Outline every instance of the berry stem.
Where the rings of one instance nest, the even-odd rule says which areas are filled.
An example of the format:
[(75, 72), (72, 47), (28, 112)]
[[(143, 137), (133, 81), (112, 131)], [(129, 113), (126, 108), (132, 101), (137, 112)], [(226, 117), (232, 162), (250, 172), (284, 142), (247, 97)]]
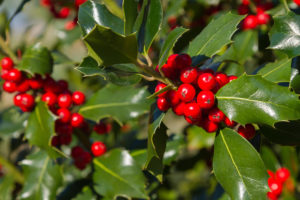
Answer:
[(7, 43), (3, 38), (3, 37), (0, 36), (0, 46), (5, 53), (14, 61), (14, 63), (18, 64), (19, 62), (17, 58), (13, 52), (9, 47)]
[(281, 2), (282, 2), (287, 13), (291, 11), (290, 10), (286, 0), (281, 0)]

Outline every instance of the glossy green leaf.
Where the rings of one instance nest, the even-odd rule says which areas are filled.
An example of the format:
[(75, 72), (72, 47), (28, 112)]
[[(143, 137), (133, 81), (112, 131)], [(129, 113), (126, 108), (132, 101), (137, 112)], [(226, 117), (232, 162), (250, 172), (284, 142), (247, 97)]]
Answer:
[(86, 35), (91, 32), (96, 24), (104, 26), (111, 29), (115, 32), (122, 34), (124, 33), (123, 26), (124, 28), (124, 23), (121, 19), (114, 15), (109, 11), (105, 5), (97, 3), (94, 1), (88, 1), (79, 7), (78, 20), (79, 25), (80, 25), (84, 35)]
[(123, 87), (112, 85), (108, 85), (102, 89), (97, 92), (88, 100), (86, 104), (82, 106), (79, 112), (86, 118), (91, 120), (98, 121), (103, 118), (112, 117), (121, 124), (131, 119), (133, 119), (147, 112), (150, 108), (151, 100), (145, 100), (149, 93), (146, 88), (136, 88), (131, 86), (127, 86)]
[(168, 141), (166, 145), (166, 149), (164, 153), (163, 160), (163, 164), (165, 165), (169, 165), (174, 161), (175, 161), (180, 153), (181, 150), (185, 144), (185, 141), (183, 136), (181, 135), (175, 135), (172, 139)]
[(125, 35), (129, 35), (129, 34), (133, 33), (134, 24), (138, 14), (138, 10), (137, 9), (138, 5), (138, 1), (136, 0), (123, 0), (123, 8), (125, 19), (124, 27), (125, 31)]
[(94, 196), (91, 190), (92, 189), (87, 188), (84, 188), (82, 193), (81, 193), (71, 200), (95, 200), (97, 199), (95, 195)]
[(85, 42), (88, 47), (89, 55), (93, 57), (97, 61), (99, 65), (103, 64), (105, 66), (109, 66), (114, 64), (129, 63), (135, 63), (137, 58), (137, 44), (136, 35), (132, 34), (128, 36), (123, 36), (114, 32), (110, 29), (104, 26), (96, 25), (89, 34), (84, 37)]
[(221, 130), (215, 141), (214, 152), (213, 165), (213, 169), (216, 177), (218, 181), (222, 186), (230, 197), (235, 200), (243, 200), (266, 199), (266, 195), (269, 189), (267, 183), (268, 175), (265, 167), (263, 162), (258, 153), (252, 145), (246, 140), (241, 136), (231, 129), (227, 128)]
[(129, 198), (148, 198), (145, 191), (145, 179), (141, 170), (134, 160), (127, 151), (119, 149), (113, 149), (102, 156), (93, 160), (95, 171), (93, 175), (94, 189), (100, 194), (104, 196), (108, 199), (114, 199), (118, 196), (121, 196)]
[(275, 155), (272, 151), (271, 149), (266, 146), (263, 146), (261, 149), (261, 157), (264, 162), (265, 165), (267, 169), (272, 171), (275, 172), (280, 166), (280, 165)]
[(291, 71), (291, 59), (286, 59), (288, 58), (273, 62), (275, 63), (270, 63), (266, 65), (261, 69), (258, 72), (258, 74), (262, 75), (262, 77), (268, 80), (276, 83), (283, 82), (288, 82), (290, 81)]
[(26, 181), (21, 192), (19, 196), (21, 200), (50, 200), (55, 199), (57, 190), (62, 184), (63, 180), (62, 179), (62, 172), (59, 166), (54, 163), (48, 156), (46, 152), (40, 151), (33, 154), (29, 155), (26, 159), (21, 162), (24, 172)]
[(54, 123), (56, 119), (56, 118), (48, 109), (45, 103), (46, 102), (40, 102), (38, 103), (33, 111), (30, 115), (25, 129), (25, 136), (29, 141), (30, 144), (35, 145), (47, 151), (49, 155), (54, 156), (55, 156), (55, 153), (53, 148), (51, 145), (51, 138), (54, 134), (55, 132), (54, 127)]
[(158, 178), (158, 180), (162, 182), (163, 162), (164, 153), (166, 148), (166, 144), (168, 136), (166, 135), (167, 128), (162, 122), (163, 119), (165, 115), (166, 114), (162, 112), (157, 108), (156, 104), (153, 104), (151, 108), (149, 121), (148, 128), (148, 142), (147, 149), (148, 147), (147, 161), (145, 165), (145, 168)]
[(94, 76), (99, 75), (103, 77), (105, 77), (105, 72), (102, 67), (98, 65), (97, 61), (95, 61), (92, 57), (89, 56), (85, 57), (78, 67), (74, 68), (79, 71), (86, 76)]
[(285, 146), (281, 146), (280, 149), (279, 154), (282, 162), (282, 166), (287, 168), (289, 169), (291, 174), (293, 177), (297, 177), (299, 173), (298, 155), (296, 148), (292, 147)]
[(142, 8), (138, 16), (134, 28), (138, 31), (139, 51), (141, 52), (145, 51), (147, 53), (152, 43), (159, 31), (162, 23), (163, 16), (163, 12), (161, 2), (161, 0), (144, 0)]
[(227, 13), (227, 14), (219, 16), (218, 18), (210, 22), (205, 28), (190, 44), (188, 49), (188, 53), (190, 56), (203, 55), (210, 57), (217, 53), (220, 49), (231, 42), (231, 38), (234, 33), (237, 29), (237, 26), (240, 22), (245, 16), (237, 15), (231, 13)]
[(238, 34), (234, 37), (234, 41), (230, 48), (218, 59), (216, 60), (231, 60), (236, 61), (241, 64), (244, 64), (246, 60), (252, 56), (258, 49), (258, 34), (256, 31), (252, 30), (247, 30), (249, 31), (244, 31)]
[(160, 53), (159, 66), (162, 66), (167, 60), (167, 59), (171, 52), (178, 39), (187, 31), (189, 30), (181, 27), (177, 27), (169, 33), (161, 49)]
[(290, 79), (290, 83), (289, 87), (292, 88), (298, 95), (300, 92), (300, 56), (298, 56), (292, 59), (292, 63), (291, 67), (292, 66)]
[(194, 150), (199, 150), (203, 148), (210, 148), (213, 146), (215, 138), (215, 133), (208, 133), (203, 129), (197, 126), (192, 126), (187, 129), (187, 144), (189, 149)]
[(294, 57), (300, 55), (300, 31), (299, 33), (300, 27), (300, 16), (295, 14), (291, 12), (287, 14), (274, 17), (274, 24), (271, 29), (269, 33), (270, 41), (271, 42), (269, 48), (282, 51), (288, 55), (290, 57)]
[(242, 124), (252, 123), (265, 124), (272, 126), (277, 121), (300, 119), (300, 102), (297, 95), (289, 90), (287, 87), (280, 86), (264, 79), (259, 75), (248, 75), (244, 74), (244, 75), (221, 88), (216, 95), (218, 102), (218, 106), (230, 119)]
[(16, 133), (21, 133), (24, 129), (24, 122), (27, 118), (29, 116), (25, 113), (21, 114), (16, 107), (12, 107), (0, 113), (0, 132), (1, 136), (11, 136), (11, 134)]
[(48, 49), (44, 47), (43, 48), (40, 44), (36, 44), (36, 45), (26, 49), (24, 54), (22, 58), (22, 62), (18, 68), (23, 71), (25, 71), (31, 74), (31, 75), (38, 74), (44, 75), (45, 74), (51, 74), (53, 69), (53, 59)]
[(135, 150), (131, 152), (131, 155), (132, 157), (140, 167), (142, 169), (143, 169), (145, 164), (147, 160), (147, 149), (138, 149), (140, 150)]
[(300, 145), (300, 137), (299, 132), (300, 126), (300, 122), (298, 119), (297, 121), (281, 122), (275, 123), (274, 127), (266, 125), (260, 126), (260, 133), (261, 133), (272, 142), (284, 145)]
[(11, 176), (6, 175), (2, 177), (1, 176), (0, 183), (0, 195), (1, 193), (0, 199), (3, 200), (12, 200), (12, 195), (14, 188), (14, 178)]

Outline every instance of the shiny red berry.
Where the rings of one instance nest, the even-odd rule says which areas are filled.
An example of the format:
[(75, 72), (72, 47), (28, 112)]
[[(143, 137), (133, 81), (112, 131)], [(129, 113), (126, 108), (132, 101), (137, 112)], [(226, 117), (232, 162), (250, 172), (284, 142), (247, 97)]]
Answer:
[(218, 124), (215, 123), (207, 119), (206, 119), (200, 123), (200, 125), (206, 132), (211, 133), (216, 132), (218, 128)]
[(71, 117), (71, 123), (72, 127), (77, 127), (75, 128), (82, 126), (84, 122), (84, 118), (78, 113), (73, 113)]
[(255, 135), (256, 132), (254, 126), (251, 124), (246, 124), (244, 128), (244, 126), (240, 126), (238, 129), (238, 133), (243, 137), (248, 140), (252, 139)]
[(75, 0), (75, 6), (79, 7), (81, 5), (87, 1), (88, 0)]
[(110, 132), (112, 128), (111, 124), (109, 123), (99, 122), (101, 123), (96, 124), (94, 127), (94, 131), (99, 134), (105, 134)]
[(26, 79), (24, 80), (17, 85), (17, 91), (23, 93), (27, 92), (30, 88), (29, 81), (30, 80)]
[(9, 81), (5, 81), (3, 84), (3, 86), (2, 86), (4, 91), (9, 92), (7, 93), (11, 93), (16, 92), (17, 88), (17, 84), (14, 82)]
[(231, 121), (228, 117), (225, 116), (225, 120), (224, 121), (227, 127), (234, 127), (237, 123), (235, 121)]
[(282, 191), (282, 185), (280, 181), (270, 177), (268, 180), (268, 184), (270, 189), (272, 193), (276, 195), (280, 195)]
[(200, 107), (201, 108), (205, 109), (209, 109), (213, 107), (215, 103), (215, 99), (214, 94), (210, 91), (202, 91), (198, 94), (197, 98), (197, 102)]
[[(166, 84), (162, 83), (158, 83), (155, 89), (155, 93), (161, 90), (166, 87)], [(165, 97), (167, 93), (167, 91), (164, 92), (159, 94), (158, 97)]]
[(40, 75), (36, 75), (36, 76), (30, 79), (29, 80), (29, 84), (32, 89), (35, 90), (41, 89), (43, 86), (43, 81), (41, 76)]
[(229, 83), (229, 80), (226, 74), (222, 73), (217, 73), (215, 76), (215, 80), (216, 80), (220, 87), (222, 87), (228, 83)]
[(91, 147), (91, 152), (92, 150), (93, 155), (97, 157), (103, 155), (106, 151), (106, 145), (103, 143), (99, 141), (95, 142), (94, 142)]
[(19, 106), (23, 105), (21, 103), (22, 98), (22, 94), (18, 94), (14, 96), (14, 105), (19, 107)]
[(59, 11), (59, 17), (62, 18), (67, 18), (68, 17), (70, 13), (70, 9), (68, 7), (64, 7), (60, 9), (62, 10)]
[(258, 24), (257, 19), (255, 15), (249, 15), (244, 19), (243, 24), (243, 29), (247, 30), (248, 29), (254, 29), (256, 28)]
[(256, 16), (257, 20), (257, 22), (259, 25), (268, 24), (269, 20), (270, 22), (270, 18), (269, 14), (268, 14), (265, 12), (258, 12)]
[(179, 116), (183, 115), (184, 113), (185, 105), (187, 105), (183, 102), (180, 102), (180, 103), (173, 107), (172, 109), (175, 114)]
[(183, 69), (183, 68), (191, 66), (192, 62), (192, 61), (191, 57), (187, 54), (180, 54), (175, 58), (176, 66), (179, 69)]
[(278, 200), (278, 199), (277, 195), (272, 192), (268, 192), (267, 195), (268, 199), (271, 200)]
[(56, 104), (57, 100), (57, 98), (56, 94), (55, 94), (51, 92), (46, 92), (48, 93), (43, 94), (41, 100), (47, 103), (48, 106), (52, 106)]
[(162, 73), (163, 71), (164, 76), (171, 79), (175, 79), (176, 77), (176, 71), (175, 71), (176, 69), (170, 65), (168, 64), (164, 64), (161, 68)]
[(71, 117), (71, 112), (66, 108), (61, 108), (56, 111), (58, 112), (56, 112), (59, 117), (59, 120), (64, 123), (66, 123), (70, 121)]
[(79, 105), (83, 104), (85, 101), (85, 94), (79, 91), (75, 91), (72, 95), (72, 102), (73, 100), (74, 104)]
[(224, 121), (225, 117), (224, 113), (220, 110), (218, 108), (214, 108), (210, 110), (208, 114), (208, 116), (209, 120), (215, 123), (219, 123), (223, 121)]
[(185, 105), (184, 112), (185, 117), (186, 117), (192, 120), (193, 121), (200, 120), (202, 116), (201, 109), (197, 103), (189, 103)]
[(157, 100), (157, 106), (159, 110), (163, 111), (167, 111), (170, 107), (170, 105), (166, 98), (163, 97), (159, 97)]
[(296, 5), (300, 6), (300, 0), (293, 0), (293, 1)]
[(1, 78), (4, 80), (9, 81), (8, 78), (8, 74), (9, 70), (3, 69), (1, 71)]
[(34, 106), (35, 102), (35, 100), (33, 96), (29, 94), (22, 94), (21, 97), (20, 106), (23, 107), (28, 108), (32, 108)]
[(215, 87), (217, 82), (216, 81), (215, 77), (210, 73), (204, 73), (200, 75), (198, 79), (198, 85), (200, 89), (205, 90), (211, 90)]
[(12, 59), (8, 57), (4, 57), (1, 61), (1, 65), (2, 69), (10, 70), (11, 69), (14, 67), (14, 63)]
[(167, 62), (168, 65), (173, 68), (177, 68), (176, 57), (177, 59), (178, 54), (173, 54), (169, 56)]
[(230, 82), (237, 79), (239, 77), (232, 75), (228, 77), (229, 82)]
[(197, 78), (198, 76), (198, 72), (196, 68), (192, 67), (187, 67), (183, 69), (182, 69), (180, 73), (180, 80), (184, 83), (190, 83), (194, 82)]
[(194, 87), (190, 84), (183, 84), (179, 86), (178, 90), (178, 94), (180, 99), (185, 102), (189, 102), (193, 100), (195, 96), (196, 92)]
[(169, 90), (171, 91), (168, 91), (167, 96), (166, 95), (168, 102), (169, 102), (171, 107), (175, 106), (180, 103), (180, 99), (177, 91), (173, 90)]
[(64, 108), (69, 108), (72, 104), (72, 96), (70, 94), (66, 93), (67, 94), (60, 94), (57, 99), (57, 100), (59, 107)]
[(288, 169), (286, 168), (281, 168), (276, 171), (276, 175), (275, 175), (277, 180), (278, 180), (282, 183), (283, 183), (290, 177), (290, 173)]
[(21, 81), (22, 77), (22, 73), (17, 69), (14, 68), (14, 69), (9, 70), (8, 73), (7, 77), (9, 81), (12, 81), (17, 82)]

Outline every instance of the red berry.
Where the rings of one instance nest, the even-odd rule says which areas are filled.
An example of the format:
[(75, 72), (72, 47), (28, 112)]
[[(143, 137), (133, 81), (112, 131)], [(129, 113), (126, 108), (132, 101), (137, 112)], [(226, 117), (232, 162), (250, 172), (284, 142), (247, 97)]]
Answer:
[(22, 98), (22, 94), (18, 94), (14, 96), (14, 105), (19, 107), (19, 106), (23, 105), (21, 103)]
[(185, 105), (184, 112), (185, 117), (186, 117), (192, 120), (193, 121), (200, 120), (202, 116), (201, 115), (201, 110), (198, 104), (196, 103), (189, 103)]
[(163, 111), (167, 111), (170, 107), (170, 105), (166, 98), (163, 97), (159, 97), (157, 100), (157, 106), (159, 110)]
[(40, 75), (36, 75), (36, 76), (30, 79), (29, 80), (29, 84), (32, 89), (35, 90), (41, 89), (43, 86), (43, 81)]
[(235, 121), (231, 121), (228, 117), (225, 116), (225, 120), (224, 121), (227, 127), (233, 127), (237, 124), (236, 123)]
[(290, 173), (288, 169), (284, 168), (281, 168), (277, 170), (276, 173), (276, 179), (280, 181), (282, 183), (283, 183), (290, 177)]
[(196, 92), (194, 87), (190, 84), (183, 84), (179, 86), (178, 90), (178, 94), (180, 99), (185, 102), (189, 102), (193, 100), (195, 96)]
[(187, 54), (180, 54), (175, 58), (176, 66), (179, 70), (180, 69), (191, 66), (192, 62), (192, 61), (191, 57)]
[(220, 110), (217, 108), (213, 108), (213, 109), (209, 111), (208, 116), (209, 120), (215, 123), (219, 123), (223, 121), (224, 121), (225, 117), (224, 113)]
[(267, 170), (267, 172), (271, 178), (275, 178), (275, 173), (269, 170)]
[(66, 108), (61, 108), (57, 110), (57, 115), (59, 116), (59, 120), (64, 123), (66, 123), (70, 121), (71, 116), (71, 112)]
[(215, 123), (207, 119), (206, 119), (200, 123), (200, 125), (206, 132), (211, 133), (216, 132), (218, 128), (218, 124)]
[(190, 124), (196, 124), (197, 122), (197, 120), (194, 120), (190, 118), (185, 116), (185, 120)]
[(16, 92), (17, 88), (17, 87), (16, 83), (10, 81), (6, 81), (2, 84), (4, 85), (2, 86), (4, 91), (9, 92), (7, 93), (11, 93)]
[(51, 145), (55, 147), (56, 147), (60, 145), (59, 136), (55, 135), (57, 136), (53, 136), (51, 140)]
[(174, 113), (179, 116), (184, 114), (185, 105), (187, 105), (183, 102), (181, 102), (172, 108)]
[(255, 15), (249, 15), (244, 19), (243, 24), (243, 29), (247, 30), (248, 29), (255, 29), (258, 24), (257, 19)]
[(55, 94), (51, 92), (48, 92), (42, 95), (42, 99), (41, 100), (47, 103), (48, 106), (52, 106), (56, 104), (57, 100), (57, 98), (56, 94)]
[(299, 6), (300, 6), (300, 0), (293, 0), (293, 2)]
[(64, 29), (65, 27), (65, 30), (69, 31), (74, 29), (76, 26), (77, 25), (76, 22), (72, 21), (67, 21), (65, 24)]
[(73, 130), (73, 127), (68, 123), (63, 123), (59, 120), (56, 120), (55, 123), (55, 132), (60, 135), (63, 134), (72, 134)]
[[(161, 90), (167, 86), (163, 83), (158, 83), (155, 89), (155, 93)], [(158, 95), (158, 97), (165, 97), (167, 93), (167, 91), (164, 92)]]
[(219, 85), (221, 87), (222, 87), (228, 83), (229, 83), (229, 80), (226, 74), (222, 73), (217, 73), (215, 77), (215, 79)]
[(74, 164), (78, 169), (82, 170), (85, 169), (85, 168), (87, 164), (80, 159), (81, 160), (76, 160), (75, 159)]
[(84, 118), (82, 117), (83, 116), (77, 113), (73, 113), (71, 117), (71, 123), (72, 127), (81, 127), (79, 126), (83, 125), (84, 121)]
[(56, 85), (58, 85), (56, 86), (60, 88), (58, 89), (62, 92), (67, 92), (68, 90), (68, 82), (64, 80), (60, 80), (58, 81), (57, 81)]
[(232, 75), (228, 77), (229, 82), (230, 82), (237, 79), (239, 77)]
[(72, 97), (71, 95), (66, 93), (67, 94), (62, 94), (58, 96), (57, 100), (59, 107), (64, 108), (69, 108), (72, 104)]
[(184, 83), (190, 83), (194, 82), (197, 78), (198, 76), (198, 72), (196, 68), (191, 67), (187, 67), (183, 69), (182, 69), (180, 73), (180, 80)]
[(8, 74), (9, 70), (3, 69), (1, 71), (1, 78), (4, 80), (9, 81), (8, 78)]
[(246, 139), (248, 140), (252, 139), (255, 135), (256, 132), (254, 126), (250, 124), (246, 124), (244, 128), (244, 126), (240, 126), (238, 129), (238, 133)]
[(28, 108), (32, 108), (34, 106), (35, 102), (35, 100), (33, 96), (29, 94), (22, 94), (21, 97), (20, 106), (23, 107)]
[(277, 200), (277, 198), (278, 200), (277, 195), (272, 192), (268, 192), (267, 195), (268, 199), (271, 200)]
[(240, 5), (238, 8), (238, 14), (243, 15), (248, 14), (250, 10), (248, 6), (246, 5)]
[(101, 123), (96, 124), (94, 127), (94, 131), (99, 134), (105, 134), (110, 132), (112, 128), (111, 124), (109, 123), (99, 122)]
[(79, 7), (81, 5), (87, 1), (88, 0), (75, 0), (75, 6)]
[(250, 3), (250, 1), (248, 0), (242, 0), (242, 4), (245, 5), (249, 5)]
[(69, 145), (71, 143), (72, 139), (72, 135), (70, 134), (62, 134), (60, 135), (59, 136), (59, 140), (61, 145)]
[(94, 142), (91, 147), (91, 152), (92, 150), (93, 155), (97, 157), (103, 155), (106, 151), (106, 145), (103, 143), (99, 141), (95, 142)]
[(216, 80), (212, 74), (208, 73), (204, 73), (200, 75), (198, 79), (198, 85), (200, 89), (205, 90), (211, 90), (215, 87), (217, 82), (216, 81)]
[(2, 70), (3, 69), (9, 70), (12, 69), (14, 66), (14, 64), (11, 58), (7, 57), (4, 57), (1, 61)]
[(57, 93), (59, 92), (60, 88), (58, 88), (56, 83), (55, 80), (54, 80), (49, 76), (48, 75), (44, 81), (44, 89), (46, 92), (50, 92)]
[(169, 90), (171, 91), (168, 91), (167, 95), (167, 99), (170, 104), (171, 107), (173, 107), (180, 103), (180, 99), (177, 91), (173, 90)]
[(173, 68), (177, 68), (177, 65), (175, 59), (177, 58), (178, 54), (173, 54), (169, 56), (167, 62), (168, 65)]
[(72, 95), (72, 102), (73, 100), (74, 104), (79, 105), (83, 104), (85, 101), (85, 94), (79, 91), (75, 91)]
[(71, 157), (75, 159), (78, 157), (79, 157), (84, 153), (84, 149), (79, 146), (76, 146), (72, 148), (71, 153)]
[(7, 77), (9, 81), (12, 81), (17, 82), (21, 81), (22, 77), (22, 73), (17, 69), (14, 68), (14, 69), (9, 70), (8, 73)]
[(59, 11), (59, 17), (62, 18), (67, 18), (68, 17), (70, 13), (70, 9), (68, 7), (64, 7), (60, 9), (62, 10)]
[(22, 81), (22, 82), (17, 85), (17, 91), (23, 93), (27, 92), (30, 88), (29, 81), (30, 80), (26, 79)]
[(267, 24), (269, 22), (270, 18), (269, 14), (268, 14), (265, 12), (258, 12), (256, 16), (257, 18), (257, 23), (260, 25)]
[(171, 79), (175, 79), (176, 77), (175, 68), (168, 64), (164, 64), (161, 68), (162, 73), (163, 71), (164, 76)]
[(176, 16), (170, 16), (168, 19), (168, 24), (171, 28), (172, 27), (177, 25), (177, 20)]
[(269, 178), (268, 180), (268, 184), (270, 189), (272, 193), (276, 195), (280, 195), (282, 191), (282, 185), (279, 180), (277, 180), (273, 178)]
[(45, 7), (47, 7), (51, 6), (51, 0), (40, 0), (40, 4)]
[(200, 108), (209, 109), (213, 107), (215, 102), (215, 98), (213, 93), (210, 91), (202, 91), (198, 94), (197, 98), (197, 102), (200, 107)]

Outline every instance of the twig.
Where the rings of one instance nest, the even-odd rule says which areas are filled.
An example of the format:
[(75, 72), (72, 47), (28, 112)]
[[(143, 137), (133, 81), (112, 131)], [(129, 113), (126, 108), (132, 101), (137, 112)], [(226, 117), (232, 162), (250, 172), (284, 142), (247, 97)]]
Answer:
[(16, 63), (20, 63), (19, 62), (16, 56), (13, 52), (9, 47), (8, 45), (3, 38), (3, 37), (0, 36), (0, 46), (5, 53)]

